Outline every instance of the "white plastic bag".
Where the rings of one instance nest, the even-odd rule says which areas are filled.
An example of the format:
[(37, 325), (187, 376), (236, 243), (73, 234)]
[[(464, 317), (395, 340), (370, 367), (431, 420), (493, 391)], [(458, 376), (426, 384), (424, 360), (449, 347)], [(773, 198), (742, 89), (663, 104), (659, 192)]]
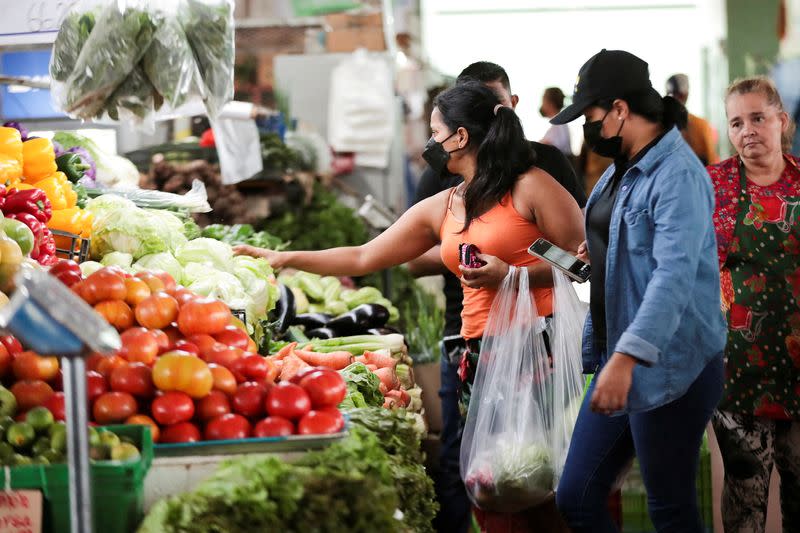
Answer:
[(550, 340), (553, 371), (553, 382), (554, 400), (551, 404), (554, 410), (551, 434), (551, 448), (554, 465), (556, 486), (563, 470), (575, 423), (582, 403), (585, 379), (582, 373), (582, 343), (583, 327), (588, 310), (588, 305), (580, 300), (571, 281), (565, 274), (554, 268), (554, 301), (552, 334)]
[(512, 266), (503, 282), (491, 308), (484, 335), (462, 441), (460, 467), (469, 497), (481, 509), (499, 512), (516, 512), (542, 502), (552, 491), (554, 475), (547, 428), (547, 388), (550, 382), (550, 371), (543, 339), (544, 319), (538, 315), (529, 285), (527, 269)]
[(511, 267), (492, 305), (485, 330), (462, 441), (460, 465), (468, 495), (475, 505), (486, 511), (515, 513), (542, 503), (553, 491), (561, 471), (575, 421), (572, 412), (582, 393), (580, 343), (585, 307), (578, 299), (570, 283), (562, 273), (554, 270), (555, 288), (554, 320), (551, 338), (552, 366), (544, 344), (545, 319), (538, 315), (525, 268)]

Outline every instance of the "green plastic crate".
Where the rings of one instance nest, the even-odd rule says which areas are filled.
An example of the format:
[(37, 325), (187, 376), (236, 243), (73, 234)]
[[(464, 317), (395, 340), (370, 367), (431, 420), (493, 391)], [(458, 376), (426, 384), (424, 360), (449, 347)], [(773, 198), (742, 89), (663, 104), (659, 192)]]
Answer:
[[(91, 467), (94, 531), (105, 533), (127, 533), (135, 531), (142, 519), (144, 499), (144, 480), (153, 460), (153, 445), (149, 427), (136, 425), (104, 426), (121, 437), (129, 437), (141, 451), (141, 457), (138, 461), (121, 463), (112, 461), (93, 463)], [(70, 529), (68, 471), (66, 464), (36, 465), (11, 468), (11, 488), (41, 490), (43, 495), (43, 533), (68, 533)], [(5, 486), (5, 471), (0, 470), (0, 486)]]
[[(622, 533), (654, 533), (657, 532), (649, 517), (647, 503), (647, 496), (639, 466), (638, 461), (635, 461), (622, 488)], [(713, 507), (711, 461), (706, 435), (704, 437), (700, 452), (699, 465), (696, 485), (699, 509), (704, 526), (704, 532), (713, 533)]]

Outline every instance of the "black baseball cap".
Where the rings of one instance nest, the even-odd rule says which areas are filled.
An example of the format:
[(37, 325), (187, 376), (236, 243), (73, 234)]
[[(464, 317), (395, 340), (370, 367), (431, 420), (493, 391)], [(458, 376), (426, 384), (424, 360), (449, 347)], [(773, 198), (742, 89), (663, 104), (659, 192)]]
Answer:
[(609, 50), (603, 49), (591, 58), (581, 67), (575, 85), (572, 98), (572, 104), (566, 107), (549, 122), (553, 124), (565, 124), (578, 118), (586, 109), (601, 100), (619, 98), (635, 93), (639, 93), (649, 89), (654, 91), (649, 75), (648, 63), (628, 52), (620, 50)]

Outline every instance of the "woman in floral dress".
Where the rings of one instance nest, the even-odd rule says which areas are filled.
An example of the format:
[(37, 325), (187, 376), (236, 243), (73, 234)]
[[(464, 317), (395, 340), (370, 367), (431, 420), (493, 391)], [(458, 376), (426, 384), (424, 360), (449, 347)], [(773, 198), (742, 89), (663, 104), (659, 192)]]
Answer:
[(734, 157), (708, 168), (716, 193), (715, 225), (721, 270), (723, 307), (728, 320), (729, 332), (726, 353), (726, 380), (723, 398), (712, 421), (721, 451), (725, 468), (722, 514), (726, 531), (764, 531), (771, 473), (775, 464), (781, 477), (781, 499), (784, 531), (797, 531), (800, 526), (800, 334), (800, 171), (797, 158), (787, 153), (791, 144), (793, 125), (772, 82), (765, 78), (757, 77), (737, 81), (728, 89), (726, 99), (729, 138), (737, 153)]

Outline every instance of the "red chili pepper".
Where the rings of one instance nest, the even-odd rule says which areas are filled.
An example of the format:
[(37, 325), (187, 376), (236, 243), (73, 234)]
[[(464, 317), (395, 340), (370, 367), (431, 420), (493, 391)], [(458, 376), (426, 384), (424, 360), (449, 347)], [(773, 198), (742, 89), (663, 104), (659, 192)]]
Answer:
[(82, 273), (78, 264), (72, 260), (64, 259), (59, 259), (48, 272), (69, 287), (82, 280)]
[(23, 351), (22, 347), (20, 343), (14, 336), (10, 335), (0, 336), (0, 342), (7, 350), (10, 354), (14, 355)]
[(7, 215), (13, 213), (28, 213), (33, 215), (42, 223), (49, 221), (52, 215), (52, 206), (44, 191), (37, 189), (27, 189), (29, 190), (14, 191), (6, 196), (3, 211)]

